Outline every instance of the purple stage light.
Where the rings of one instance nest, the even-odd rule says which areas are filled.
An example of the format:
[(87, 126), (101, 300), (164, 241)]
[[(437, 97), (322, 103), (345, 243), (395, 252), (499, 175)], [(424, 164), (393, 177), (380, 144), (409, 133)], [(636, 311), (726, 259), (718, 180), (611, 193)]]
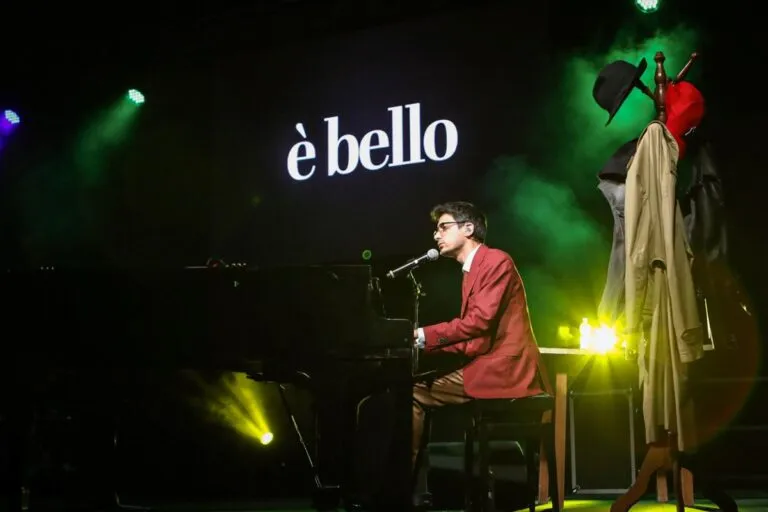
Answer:
[(12, 110), (6, 109), (8, 110), (4, 110), (2, 117), (0, 117), (0, 134), (6, 135), (10, 133), (20, 122), (20, 118), (18, 114)]
[(17, 113), (11, 110), (5, 110), (4, 113), (4, 117), (9, 123), (14, 125), (19, 123), (20, 122), (20, 118)]

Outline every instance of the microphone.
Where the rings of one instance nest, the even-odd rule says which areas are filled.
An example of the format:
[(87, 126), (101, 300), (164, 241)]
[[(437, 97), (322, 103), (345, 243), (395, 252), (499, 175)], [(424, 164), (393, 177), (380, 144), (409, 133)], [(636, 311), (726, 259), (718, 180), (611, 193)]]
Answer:
[(416, 268), (426, 261), (436, 261), (439, 257), (439, 252), (433, 248), (423, 255), (410, 261), (403, 265), (395, 269), (390, 271), (386, 274), (388, 278), (392, 279), (403, 272), (407, 272)]

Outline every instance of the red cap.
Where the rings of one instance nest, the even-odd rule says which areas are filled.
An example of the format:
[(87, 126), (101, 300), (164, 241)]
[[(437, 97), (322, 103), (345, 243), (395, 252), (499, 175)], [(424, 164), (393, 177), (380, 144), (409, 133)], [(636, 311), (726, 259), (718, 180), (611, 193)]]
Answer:
[(676, 84), (671, 84), (667, 87), (665, 103), (667, 118), (666, 125), (678, 143), (680, 160), (684, 157), (686, 147), (683, 136), (693, 129), (697, 128), (705, 115), (705, 104), (703, 96), (699, 90), (689, 82), (683, 81)]

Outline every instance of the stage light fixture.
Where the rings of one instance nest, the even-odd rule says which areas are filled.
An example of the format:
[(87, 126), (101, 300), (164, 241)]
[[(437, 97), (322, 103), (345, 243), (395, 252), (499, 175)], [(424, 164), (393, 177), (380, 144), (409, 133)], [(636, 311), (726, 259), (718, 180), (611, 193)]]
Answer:
[(649, 13), (656, 12), (659, 8), (661, 0), (634, 0), (636, 6), (641, 12), (645, 13)]
[(272, 441), (274, 437), (272, 433), (270, 432), (266, 432), (260, 436), (260, 440), (261, 444), (266, 445), (267, 445), (272, 442)]
[(8, 109), (4, 111), (3, 119), (8, 123), (12, 125), (16, 125), (20, 123), (20, 118), (18, 114), (12, 110)]
[(617, 348), (618, 342), (618, 338), (614, 329), (602, 323), (599, 327), (593, 327), (587, 318), (584, 318), (579, 328), (580, 336), (580, 349), (600, 354), (605, 354), (612, 351)]
[(134, 103), (138, 105), (144, 103), (145, 99), (144, 95), (136, 89), (130, 89), (127, 94), (128, 99)]
[(20, 122), (20, 117), (17, 113), (12, 110), (7, 109), (2, 112), (2, 117), (0, 117), (0, 137), (8, 136), (16, 127)]

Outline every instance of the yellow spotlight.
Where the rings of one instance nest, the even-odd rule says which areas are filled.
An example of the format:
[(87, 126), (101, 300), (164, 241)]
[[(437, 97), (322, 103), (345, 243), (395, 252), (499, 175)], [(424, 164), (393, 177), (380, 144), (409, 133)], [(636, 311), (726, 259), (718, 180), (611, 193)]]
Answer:
[(617, 337), (613, 329), (604, 325), (600, 325), (594, 332), (593, 350), (599, 353), (607, 353), (615, 348), (617, 341)]
[(580, 334), (580, 348), (602, 354), (608, 353), (616, 347), (617, 341), (617, 337), (614, 329), (602, 324), (598, 328), (593, 328), (590, 324), (587, 318), (584, 318), (579, 328)]
[(260, 391), (258, 383), (251, 381), (245, 373), (236, 372), (223, 374), (219, 381), (214, 384), (208, 382), (195, 372), (186, 373), (198, 384), (203, 394), (199, 397), (192, 398), (193, 403), (200, 406), (211, 414), (211, 418), (228, 426), (245, 436), (263, 444), (267, 444), (272, 441), (273, 437), (267, 424), (263, 407), (264, 398)]

